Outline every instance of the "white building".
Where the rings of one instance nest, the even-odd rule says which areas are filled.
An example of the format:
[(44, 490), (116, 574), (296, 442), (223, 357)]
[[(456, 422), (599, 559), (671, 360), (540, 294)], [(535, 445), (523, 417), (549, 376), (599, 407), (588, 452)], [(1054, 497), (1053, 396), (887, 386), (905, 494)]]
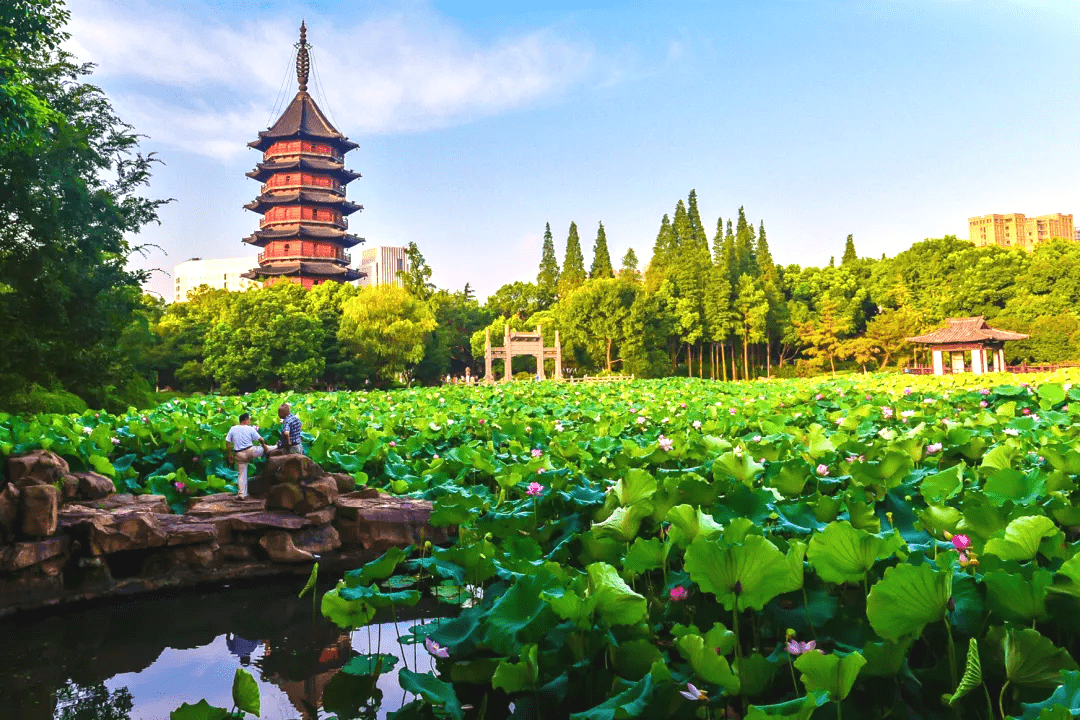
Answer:
[(357, 281), (359, 286), (396, 285), (401, 286), (402, 282), (396, 274), (400, 271), (408, 271), (408, 261), (405, 247), (373, 246), (362, 250), (359, 269), (365, 275)]
[(233, 291), (239, 291), (258, 286), (258, 282), (242, 278), (241, 274), (259, 266), (258, 256), (233, 258), (207, 259), (194, 258), (175, 266), (174, 273), (175, 301), (179, 302), (186, 301), (190, 292), (204, 285), (212, 289), (221, 289)]

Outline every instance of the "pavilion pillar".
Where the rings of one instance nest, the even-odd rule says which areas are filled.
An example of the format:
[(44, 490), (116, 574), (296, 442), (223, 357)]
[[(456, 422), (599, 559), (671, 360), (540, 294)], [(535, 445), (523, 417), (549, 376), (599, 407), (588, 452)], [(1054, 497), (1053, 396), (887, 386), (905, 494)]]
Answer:
[(512, 379), (512, 362), (511, 335), (509, 325), (506, 323), (504, 333), (505, 364), (504, 375), (505, 381), (510, 382)]
[(562, 356), (560, 336), (559, 330), (555, 330), (555, 359), (554, 376), (556, 380), (563, 380), (562, 367)]
[(538, 324), (536, 332), (538, 336), (538, 346), (536, 351), (537, 369), (537, 380), (545, 380), (544, 355), (544, 346), (543, 341), (542, 326)]
[(1006, 372), (1006, 367), (1003, 348), (998, 348), (995, 354), (995, 362), (1000, 372)]
[(972, 363), (972, 374), (979, 375), (983, 374), (983, 354), (981, 346), (980, 348), (976, 348), (971, 351)]
[(944, 373), (943, 365), (942, 350), (934, 348), (932, 351), (933, 363), (933, 371), (934, 375), (943, 375)]
[(491, 343), (491, 337), (490, 328), (485, 329), (485, 372), (484, 381), (487, 383), (494, 383), (493, 370), (492, 371), (493, 355)]

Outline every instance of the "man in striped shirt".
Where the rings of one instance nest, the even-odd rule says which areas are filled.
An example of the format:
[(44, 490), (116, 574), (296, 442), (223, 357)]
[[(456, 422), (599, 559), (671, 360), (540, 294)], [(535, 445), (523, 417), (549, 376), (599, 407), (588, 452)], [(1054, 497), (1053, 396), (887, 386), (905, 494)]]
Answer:
[(303, 454), (301, 432), (302, 434), (302, 423), (298, 417), (292, 413), (289, 404), (282, 404), (279, 408), (278, 413), (283, 422), (281, 437), (278, 444), (280, 454)]

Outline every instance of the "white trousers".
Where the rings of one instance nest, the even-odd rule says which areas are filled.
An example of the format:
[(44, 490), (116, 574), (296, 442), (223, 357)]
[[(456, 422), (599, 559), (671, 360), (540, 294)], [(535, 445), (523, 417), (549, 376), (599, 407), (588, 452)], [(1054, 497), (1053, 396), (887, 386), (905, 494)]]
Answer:
[(252, 446), (252, 447), (236, 452), (238, 475), (238, 494), (242, 497), (247, 495), (247, 479), (248, 465), (256, 459), (264, 454), (264, 449), (260, 446)]

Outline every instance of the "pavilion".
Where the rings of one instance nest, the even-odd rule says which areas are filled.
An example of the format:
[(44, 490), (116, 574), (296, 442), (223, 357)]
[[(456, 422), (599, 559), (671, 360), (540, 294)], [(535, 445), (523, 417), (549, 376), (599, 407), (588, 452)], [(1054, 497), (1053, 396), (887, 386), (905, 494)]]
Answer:
[(1003, 346), (1005, 341), (1027, 339), (1029, 335), (991, 328), (983, 316), (947, 319), (946, 327), (918, 336), (906, 338), (909, 342), (929, 345), (932, 351), (934, 375), (944, 375), (943, 353), (948, 353), (950, 373), (961, 373), (966, 371), (965, 352), (970, 350), (971, 356), (970, 370), (975, 374), (1005, 371)]

